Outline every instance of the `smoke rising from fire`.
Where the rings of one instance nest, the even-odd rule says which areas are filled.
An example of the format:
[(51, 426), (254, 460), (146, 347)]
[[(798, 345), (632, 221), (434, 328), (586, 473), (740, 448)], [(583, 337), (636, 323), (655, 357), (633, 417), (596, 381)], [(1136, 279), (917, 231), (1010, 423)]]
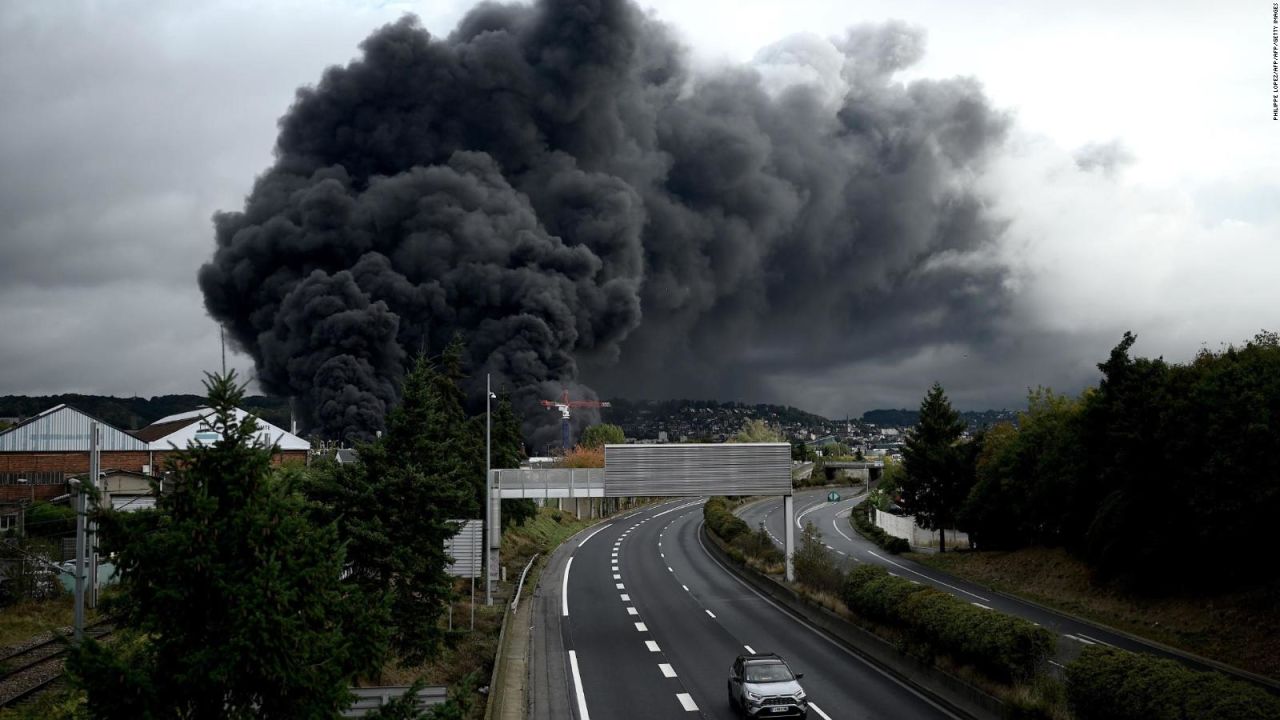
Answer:
[(208, 311), (254, 359), (265, 391), (298, 396), (316, 430), (333, 437), (366, 437), (378, 428), (412, 354), (439, 352), (455, 333), (464, 337), (472, 377), (489, 372), (525, 406), (568, 387), (575, 396), (593, 396), (580, 381), (634, 398), (694, 389), (698, 395), (747, 395), (761, 372), (824, 366), (927, 342), (982, 338), (1007, 310), (1006, 270), (990, 252), (1002, 226), (971, 186), (1008, 126), (972, 79), (896, 81), (923, 53), (923, 33), (900, 23), (854, 27), (839, 39), (791, 38), (763, 51), (752, 65), (695, 73), (669, 29), (624, 0), (548, 0), (531, 6), (480, 4), (446, 37), (433, 37), (409, 16), (372, 34), (362, 45), (363, 56), (301, 91), (280, 124), (275, 163), (258, 179), (242, 210), (215, 216), (217, 249), (198, 275)]

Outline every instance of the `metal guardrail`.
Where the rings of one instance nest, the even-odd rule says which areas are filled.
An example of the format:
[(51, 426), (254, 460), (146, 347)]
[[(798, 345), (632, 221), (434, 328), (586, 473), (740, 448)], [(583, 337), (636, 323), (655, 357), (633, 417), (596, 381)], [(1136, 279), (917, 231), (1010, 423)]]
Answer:
[(541, 553), (535, 553), (523, 570), (521, 574), (517, 588), (510, 606), (513, 613), (517, 610), (522, 588), (527, 574), (533, 563)]
[[(367, 688), (350, 688), (356, 699), (350, 708), (341, 715), (345, 718), (354, 718), (363, 717), (392, 701), (402, 696), (409, 690), (409, 686), (382, 686)], [(442, 686), (433, 686), (420, 689), (417, 694), (418, 708), (424, 709), (447, 702), (447, 688)]]

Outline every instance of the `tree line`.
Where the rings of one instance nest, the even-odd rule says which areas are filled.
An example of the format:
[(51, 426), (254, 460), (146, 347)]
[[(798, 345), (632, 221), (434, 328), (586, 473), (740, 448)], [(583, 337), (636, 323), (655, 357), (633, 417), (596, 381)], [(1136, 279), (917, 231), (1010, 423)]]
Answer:
[[(80, 716), (99, 718), (331, 718), (352, 702), (347, 687), (360, 679), (375, 680), (389, 663), (411, 668), (431, 658), (450, 637), (441, 620), (454, 592), (443, 542), (457, 531), (455, 520), (480, 517), (483, 511), (484, 415), (468, 417), (463, 409), (461, 343), (454, 342), (436, 362), (420, 357), (404, 381), (402, 402), (389, 414), (384, 435), (358, 448), (359, 462), (343, 466), (323, 459), (308, 467), (271, 465), (272, 449), (256, 443), (257, 422), (251, 415), (237, 421), (235, 411), (244, 395), (233, 374), (210, 376), (206, 383), (217, 442), (190, 446), (179, 453), (154, 510), (98, 513), (103, 545), (120, 571), (119, 589), (104, 604), (119, 628), (114, 643), (87, 639), (74, 648), (67, 665), (75, 683), (88, 694)], [(524, 454), (519, 422), (506, 398), (500, 398), (493, 416), (493, 466), (516, 467)], [(430, 713), (432, 718), (462, 717), (471, 695), (463, 690), (449, 704)], [(420, 717), (408, 702), (388, 707), (380, 717)], [(530, 515), (527, 501), (504, 507), (504, 520)]]
[(936, 383), (922, 403), (920, 424), (908, 435), (899, 492), (902, 502), (926, 528), (955, 527), (966, 531), (979, 549), (1014, 549), (1034, 545), (1063, 546), (1084, 559), (1103, 576), (1152, 590), (1185, 590), (1237, 586), (1275, 580), (1280, 573), (1270, 558), (1271, 524), (1280, 513), (1280, 337), (1267, 331), (1240, 346), (1201, 352), (1188, 364), (1130, 355), (1136, 337), (1128, 332), (1100, 365), (1101, 381), (1074, 398), (1041, 388), (1029, 393), (1028, 406), (1016, 425), (1003, 423), (962, 442), (963, 424)]

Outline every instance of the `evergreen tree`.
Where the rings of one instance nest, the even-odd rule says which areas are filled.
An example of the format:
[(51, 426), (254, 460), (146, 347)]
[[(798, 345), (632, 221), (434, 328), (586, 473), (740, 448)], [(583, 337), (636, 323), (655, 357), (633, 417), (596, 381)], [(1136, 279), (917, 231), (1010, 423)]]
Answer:
[(957, 445), (966, 425), (951, 406), (940, 384), (935, 382), (921, 404), (919, 422), (909, 433), (903, 451), (902, 500), (922, 527), (940, 530), (940, 551), (945, 551), (944, 530), (951, 526), (973, 483), (972, 460), (965, 457), (968, 453)]
[(206, 385), (212, 415), (207, 421), (219, 438), (213, 444), (191, 444), (171, 462), (173, 474), (153, 509), (134, 513), (100, 512), (102, 542), (114, 555), (120, 576), (119, 593), (109, 607), (120, 629), (118, 642), (104, 644), (88, 639), (73, 649), (67, 663), (74, 682), (86, 690), (91, 718), (331, 718), (351, 703), (348, 685), (355, 675), (375, 669), (385, 646), (385, 607), (364, 603), (339, 582), (346, 557), (335, 526), (311, 523), (306, 502), (296, 490), (293, 476), (272, 472), (272, 450), (258, 441), (259, 426), (253, 416), (237, 417), (236, 408), (244, 394), (233, 373), (209, 376)]
[(444, 541), (458, 532), (454, 521), (476, 516), (480, 503), (476, 497), (481, 482), (468, 473), (484, 474), (474, 468), (476, 454), (483, 464), (483, 448), (465, 440), (472, 434), (461, 408), (461, 393), (454, 382), (420, 356), (406, 377), (400, 404), (389, 413), (385, 435), (358, 448), (360, 462), (351, 469), (318, 474), (309, 490), (338, 521), (349, 549), (352, 573), (349, 577), (373, 603), (389, 592), (391, 641), (402, 663), (417, 664), (432, 656), (443, 636), (438, 621), (453, 593)]
[[(518, 468), (526, 456), (520, 422), (515, 413), (508, 395), (503, 392), (493, 412), (491, 434), (491, 464), (493, 468)], [(508, 499), (501, 502), (501, 521), (504, 528), (514, 525), (523, 525), (525, 521), (537, 515), (537, 504), (531, 499)]]

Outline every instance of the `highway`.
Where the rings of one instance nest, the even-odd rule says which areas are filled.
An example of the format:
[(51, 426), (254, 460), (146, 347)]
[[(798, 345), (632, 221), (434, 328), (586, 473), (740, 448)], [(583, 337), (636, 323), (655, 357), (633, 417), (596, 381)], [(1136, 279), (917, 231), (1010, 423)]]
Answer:
[(725, 690), (729, 667), (737, 653), (778, 652), (804, 677), (802, 683), (812, 704), (810, 718), (942, 718), (955, 717), (756, 593), (713, 559), (700, 540), (701, 498), (668, 502), (602, 523), (566, 543), (551, 557), (535, 595), (530, 683), (530, 718), (622, 719), (631, 718), (732, 718)]
[[(798, 545), (804, 524), (812, 522), (822, 534), (822, 541), (846, 567), (863, 562), (884, 566), (890, 573), (910, 580), (930, 585), (975, 605), (1027, 619), (1053, 631), (1065, 641), (1076, 645), (1101, 644), (1173, 658), (1198, 669), (1209, 669), (1208, 665), (1193, 658), (1063, 615), (888, 553), (855, 532), (848, 521), (851, 508), (863, 499), (863, 495), (853, 495), (853, 488), (835, 488), (843, 499), (833, 503), (826, 501), (832, 487), (796, 490), (794, 503), (797, 527), (795, 537)], [(770, 498), (743, 506), (736, 512), (754, 530), (763, 521), (775, 543), (781, 548), (785, 522), (780, 498)]]

